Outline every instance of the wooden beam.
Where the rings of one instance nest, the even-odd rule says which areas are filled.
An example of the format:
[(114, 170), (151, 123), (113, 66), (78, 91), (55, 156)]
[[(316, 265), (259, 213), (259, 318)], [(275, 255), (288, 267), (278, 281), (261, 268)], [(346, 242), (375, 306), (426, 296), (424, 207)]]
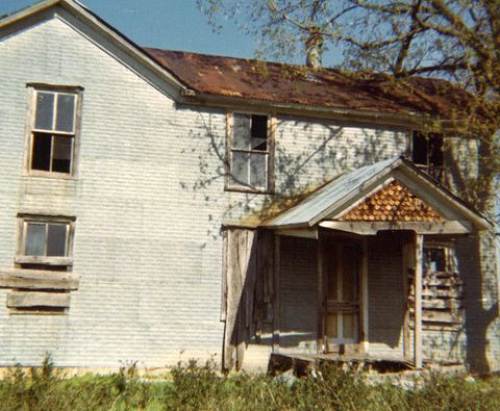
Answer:
[(15, 264), (37, 264), (51, 266), (71, 266), (73, 263), (73, 257), (57, 257), (35, 256), (27, 256), (19, 255), (15, 257)]
[(317, 228), (311, 228), (309, 229), (290, 229), (276, 230), (275, 232), (277, 235), (284, 236), (298, 237), (301, 238), (318, 239), (318, 232)]
[(70, 304), (70, 293), (56, 293), (32, 291), (10, 291), (7, 296), (7, 306), (10, 308), (21, 308), (44, 307), (68, 308)]
[(415, 234), (415, 261), (414, 290), (415, 294), (414, 309), (414, 361), (416, 369), (421, 369), (423, 365), (422, 346), (422, 298), (423, 254), (423, 236), (420, 234)]
[(36, 290), (77, 290), (79, 286), (79, 277), (76, 273), (68, 272), (33, 270), (16, 269), (18, 270), (0, 270), (0, 288), (14, 288)]
[(279, 353), (280, 327), (280, 306), (279, 302), (280, 284), (280, 237), (276, 235), (274, 238), (274, 293), (273, 316), (273, 340), (272, 353)]
[(414, 231), (420, 234), (466, 234), (472, 231), (471, 225), (464, 221), (457, 220), (441, 222), (420, 222), (376, 221), (371, 222), (357, 221), (356, 222), (327, 220), (329, 221), (323, 221), (318, 225), (323, 228), (339, 230), (354, 233), (360, 235), (376, 235), (378, 231), (391, 230), (407, 230)]

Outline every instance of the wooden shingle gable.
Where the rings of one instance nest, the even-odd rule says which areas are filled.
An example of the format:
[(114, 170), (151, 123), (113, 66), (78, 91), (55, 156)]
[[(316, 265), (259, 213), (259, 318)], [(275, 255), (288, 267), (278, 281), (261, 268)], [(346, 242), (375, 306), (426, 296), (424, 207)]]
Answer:
[(393, 180), (392, 182), (386, 185), (376, 192), (366, 198), (359, 204), (347, 212), (338, 219), (341, 221), (389, 221), (408, 222), (412, 221), (425, 222), (440, 222), (444, 221), (443, 216), (431, 206), (410, 191), (407, 187), (397, 180)]

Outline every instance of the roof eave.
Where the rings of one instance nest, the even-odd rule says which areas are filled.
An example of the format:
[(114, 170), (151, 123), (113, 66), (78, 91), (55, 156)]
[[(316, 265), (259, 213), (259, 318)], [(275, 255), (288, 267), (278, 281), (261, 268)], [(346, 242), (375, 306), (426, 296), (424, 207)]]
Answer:
[(270, 112), (278, 114), (298, 115), (302, 116), (350, 121), (354, 121), (362, 123), (367, 123), (382, 124), (407, 130), (421, 128), (425, 121), (430, 120), (430, 116), (414, 112), (404, 112), (394, 113), (355, 109), (348, 109), (331, 107), (320, 105), (311, 105), (296, 103), (275, 102), (267, 100), (262, 100), (242, 97), (224, 96), (200, 92), (195, 92), (191, 90), (183, 94), (183, 101), (185, 104), (204, 105), (229, 109), (254, 110), (258, 112)]

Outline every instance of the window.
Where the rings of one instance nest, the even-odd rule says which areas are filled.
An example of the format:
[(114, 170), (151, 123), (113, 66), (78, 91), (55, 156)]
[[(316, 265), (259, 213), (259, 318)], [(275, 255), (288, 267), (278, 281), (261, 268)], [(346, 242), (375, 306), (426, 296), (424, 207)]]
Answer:
[[(74, 228), (74, 219), (63, 217), (39, 216), (24, 216), (20, 218), (20, 242), (18, 255), (16, 259), (17, 263), (22, 265), (27, 264), (35, 264), (59, 266), (64, 266), (71, 265), (71, 254), (72, 240)], [(23, 267), (26, 268), (38, 268), (36, 267)]]
[(423, 255), (423, 266), (424, 275), (439, 272), (453, 272), (457, 271), (455, 257), (454, 248), (452, 244), (435, 242), (428, 242), (424, 244)]
[(254, 191), (267, 191), (271, 190), (270, 178), (272, 174), (271, 169), (271, 144), (269, 121), (268, 116), (263, 115), (235, 113), (232, 116), (232, 131), (230, 135), (230, 159), (229, 164), (230, 170), (230, 176), (229, 187), (233, 188)]
[(24, 254), (28, 256), (67, 256), (67, 244), (69, 224), (53, 223), (27, 222), (26, 225)]
[(412, 151), (412, 161), (419, 166), (426, 166), (441, 167), (443, 164), (443, 140), (442, 136), (435, 134), (431, 134), (427, 135), (420, 132), (413, 132)]
[(33, 117), (30, 135), (29, 158), (28, 170), (30, 174), (54, 175), (55, 176), (74, 175), (75, 144), (77, 125), (77, 114), (79, 106), (79, 93), (75, 91), (59, 91), (39, 89), (34, 89), (34, 96)]

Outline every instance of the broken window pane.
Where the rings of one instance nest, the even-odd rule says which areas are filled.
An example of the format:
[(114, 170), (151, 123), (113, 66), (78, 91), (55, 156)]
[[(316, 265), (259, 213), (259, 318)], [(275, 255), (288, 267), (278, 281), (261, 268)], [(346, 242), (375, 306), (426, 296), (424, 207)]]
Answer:
[(36, 115), (35, 128), (45, 130), (52, 130), (53, 126), (54, 99), (54, 94), (48, 93), (38, 92), (37, 95), (36, 111)]
[(412, 160), (415, 164), (424, 165), (428, 165), (428, 157), (429, 153), (428, 140), (426, 136), (420, 133), (416, 132), (413, 135), (413, 141)]
[(251, 133), (252, 137), (256, 138), (267, 139), (267, 125), (268, 121), (267, 116), (259, 115), (252, 115), (251, 120), (252, 121), (251, 128)]
[(424, 248), (424, 272), (443, 272), (447, 271), (446, 257), (445, 248)]
[(45, 256), (45, 224), (28, 223), (27, 226), (26, 238), (25, 249), (25, 255), (32, 256)]
[(237, 184), (244, 184), (248, 185), (249, 159), (249, 154), (240, 152), (234, 152), (232, 158), (233, 160), (231, 168), (232, 175)]
[(66, 238), (67, 226), (64, 224), (48, 224), (47, 247), (47, 256), (66, 256)]
[(73, 139), (70, 137), (62, 137), (54, 136), (53, 141), (53, 146), (52, 171), (57, 172), (66, 173), (70, 173), (71, 169), (71, 165), (72, 143)]
[(33, 136), (32, 155), (31, 168), (37, 170), (50, 171), (50, 166), (51, 146), (52, 136), (47, 134), (41, 133), (35, 133)]
[(255, 187), (267, 187), (267, 154), (258, 154), (252, 153), (250, 159), (251, 157), (250, 172), (250, 184)]
[(60, 131), (69, 132), (73, 132), (74, 128), (75, 100), (75, 96), (66, 94), (58, 94), (57, 109), (56, 130)]
[(234, 114), (233, 119), (233, 148), (238, 149), (245, 150), (249, 150), (250, 146), (251, 134), (250, 135), (251, 120), (250, 116), (243, 114)]

